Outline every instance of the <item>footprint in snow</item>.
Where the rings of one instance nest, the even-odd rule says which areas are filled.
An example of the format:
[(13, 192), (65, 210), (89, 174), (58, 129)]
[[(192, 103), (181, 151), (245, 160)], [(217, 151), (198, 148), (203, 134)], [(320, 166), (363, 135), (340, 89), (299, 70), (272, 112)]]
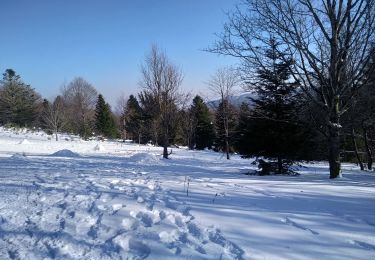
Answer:
[(138, 204), (139, 203), (143, 203), (145, 201), (143, 197), (142, 196), (138, 196), (137, 199)]
[(153, 225), (154, 221), (154, 216), (151, 215), (145, 212), (139, 211), (141, 212), (136, 213), (135, 211), (131, 211), (130, 214), (132, 217), (137, 219), (141, 222), (144, 227), (151, 227)]
[(371, 225), (369, 226), (375, 227), (375, 223), (366, 219), (364, 221), (367, 225)]
[(159, 233), (159, 238), (162, 243), (169, 249), (171, 250), (173, 254), (178, 255), (181, 253), (181, 247), (180, 249), (179, 245), (183, 244), (183, 241), (186, 241), (186, 234), (183, 233), (177, 230), (172, 230), (171, 232), (163, 231)]
[(139, 225), (139, 221), (137, 219), (133, 218), (124, 218), (121, 223), (122, 227), (125, 231), (129, 231), (137, 229)]
[(314, 235), (319, 235), (319, 232), (315, 231), (304, 226), (300, 224), (299, 224), (287, 217), (283, 220), (281, 220), (285, 223), (299, 229), (303, 230), (308, 231)]
[(103, 215), (103, 213), (101, 213), (98, 217), (94, 225), (92, 225), (87, 233), (87, 235), (93, 239), (96, 239), (98, 236), (98, 231), (100, 227)]
[(65, 226), (66, 222), (64, 218), (61, 218), (60, 221), (59, 225), (61, 230), (64, 230), (65, 228)]
[(17, 249), (8, 249), (8, 251), (7, 252), (10, 259), (21, 259), (19, 253)]
[(113, 242), (119, 245), (124, 253), (123, 255), (125, 260), (126, 259), (144, 259), (148, 257), (151, 252), (150, 248), (142, 241), (130, 237), (125, 234), (122, 234), (113, 239)]
[(238, 246), (234, 243), (228, 240), (222, 235), (220, 230), (216, 228), (213, 228), (205, 230), (208, 234), (209, 240), (212, 242), (222, 246), (224, 248), (224, 252), (229, 255), (235, 259), (241, 260), (245, 258), (243, 256), (245, 252)]
[(71, 211), (70, 211), (67, 213), (70, 218), (74, 218), (75, 216), (75, 211), (73, 210)]
[(206, 254), (206, 250), (200, 245), (195, 243), (188, 238), (188, 234), (185, 232), (177, 230), (172, 230), (171, 232), (163, 231), (159, 233), (159, 238), (162, 243), (169, 249), (170, 249), (173, 254), (178, 255), (182, 252), (180, 246), (186, 245), (191, 248), (195, 250), (201, 254)]
[(361, 241), (355, 240), (350, 240), (349, 243), (352, 244), (353, 244), (367, 250), (375, 250), (375, 245)]
[(154, 202), (150, 201), (151, 202), (148, 202), (144, 205), (146, 205), (147, 210), (152, 211), (154, 206)]
[(201, 244), (205, 244), (208, 243), (207, 239), (204, 235), (204, 234), (199, 226), (192, 222), (189, 222), (187, 225), (188, 232), (194, 237), (201, 241), (203, 243)]

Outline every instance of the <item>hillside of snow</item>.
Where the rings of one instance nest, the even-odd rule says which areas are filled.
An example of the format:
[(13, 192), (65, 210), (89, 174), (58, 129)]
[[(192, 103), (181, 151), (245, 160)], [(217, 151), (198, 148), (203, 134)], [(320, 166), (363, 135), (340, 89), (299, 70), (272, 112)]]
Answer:
[(242, 174), (256, 169), (249, 161), (236, 156), (227, 162), (222, 154), (206, 151), (194, 151), (172, 148), (171, 160), (162, 160), (162, 148), (115, 142), (83, 141), (76, 137), (61, 136), (58, 142), (42, 132), (21, 131), (17, 132), (0, 128), (0, 259), (332, 259), (375, 259), (375, 172), (360, 172), (355, 165), (344, 164), (343, 178), (336, 180), (328, 180), (328, 167), (326, 163), (311, 163), (299, 169), (301, 176), (255, 176)]

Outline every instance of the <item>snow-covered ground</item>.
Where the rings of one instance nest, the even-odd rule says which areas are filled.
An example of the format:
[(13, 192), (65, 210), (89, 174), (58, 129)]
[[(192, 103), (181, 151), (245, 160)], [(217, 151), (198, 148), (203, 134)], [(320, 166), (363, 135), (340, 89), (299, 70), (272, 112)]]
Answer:
[(220, 154), (206, 151), (202, 152), (174, 149), (170, 160), (161, 160), (161, 148), (112, 142), (84, 141), (63, 136), (58, 143), (43, 133), (17, 133), (0, 128), (0, 259), (241, 259), (375, 259), (375, 173), (360, 173), (354, 165), (344, 165), (344, 177), (338, 180), (328, 180), (327, 164), (322, 163), (310, 164), (300, 170), (301, 176), (253, 176), (241, 174), (251, 169), (250, 161), (235, 157), (228, 161)]

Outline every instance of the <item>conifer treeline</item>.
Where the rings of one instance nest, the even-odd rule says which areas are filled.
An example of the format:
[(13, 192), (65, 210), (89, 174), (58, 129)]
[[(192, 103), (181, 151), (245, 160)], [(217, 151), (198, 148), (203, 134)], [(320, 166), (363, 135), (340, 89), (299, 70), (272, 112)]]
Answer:
[[(299, 83), (291, 79), (289, 67), (293, 61), (278, 49), (278, 43), (271, 40), (265, 56), (265, 66), (257, 70), (252, 82), (253, 96), (239, 106), (232, 104), (229, 99), (222, 100), (217, 106), (209, 105), (198, 95), (191, 100), (189, 106), (182, 106), (174, 101), (169, 103), (167, 111), (171, 120), (162, 122), (160, 115), (159, 97), (149, 91), (142, 91), (136, 95), (130, 95), (125, 104), (121, 108), (121, 113), (114, 115), (110, 106), (91, 84), (81, 78), (76, 78), (62, 88), (61, 94), (51, 101), (44, 99), (30, 86), (24, 83), (14, 70), (9, 69), (4, 72), (0, 87), (0, 125), (41, 128), (55, 135), (57, 141), (59, 132), (67, 132), (79, 135), (84, 138), (99, 136), (106, 138), (119, 138), (137, 143), (163, 146), (166, 141), (168, 145), (186, 146), (190, 149), (211, 149), (225, 152), (227, 140), (230, 153), (238, 153), (245, 157), (263, 157), (276, 161), (279, 174), (283, 172), (291, 162), (301, 160), (325, 160), (327, 152), (324, 148), (324, 124), (319, 122), (319, 117), (312, 117), (314, 105), (308, 102), (299, 91)], [(372, 153), (375, 142), (375, 94), (374, 89), (375, 79), (373, 75), (369, 75), (370, 81), (353, 100), (353, 104), (342, 123), (344, 131), (342, 137), (342, 155), (345, 159), (358, 162), (362, 169), (372, 169)], [(223, 127), (223, 120), (227, 120), (227, 129)], [(165, 131), (169, 133), (165, 140)], [(223, 118), (223, 111), (227, 114)]]

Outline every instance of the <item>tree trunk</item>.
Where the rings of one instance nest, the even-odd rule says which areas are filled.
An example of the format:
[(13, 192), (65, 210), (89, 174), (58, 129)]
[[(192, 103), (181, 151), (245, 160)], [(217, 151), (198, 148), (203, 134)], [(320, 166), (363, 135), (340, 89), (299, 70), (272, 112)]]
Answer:
[(280, 174), (284, 173), (281, 171), (283, 170), (283, 166), (281, 157), (278, 156), (277, 158), (278, 162), (278, 173)]
[(333, 179), (339, 177), (341, 177), (341, 172), (340, 151), (340, 136), (339, 138), (340, 131), (339, 118), (340, 117), (336, 116), (334, 118), (330, 120), (328, 138), (329, 154), (328, 156), (329, 162), (330, 178)]
[(362, 126), (363, 132), (363, 134), (365, 146), (367, 157), (367, 162), (368, 170), (372, 170), (372, 166), (373, 162), (372, 157), (372, 151), (370, 147), (369, 147), (367, 131), (366, 127)]
[(128, 131), (124, 130), (124, 141), (128, 140), (127, 139), (127, 132)]
[(225, 144), (226, 148), (225, 146), (227, 160), (231, 159), (230, 158), (229, 151), (229, 144), (228, 137), (226, 137)]
[(358, 163), (360, 167), (361, 171), (364, 171), (364, 166), (362, 161), (360, 157), (358, 152), (358, 148), (355, 137), (355, 131), (353, 126), (351, 126), (351, 137), (353, 145), (354, 150), (357, 160)]
[(166, 132), (164, 135), (163, 150), (163, 157), (164, 159), (168, 159), (168, 135)]
[(164, 159), (168, 159), (168, 154), (167, 145), (164, 145), (163, 150), (163, 157)]
[(57, 142), (58, 140), (58, 133), (56, 129), (55, 134), (55, 138)]
[(224, 120), (225, 137), (225, 149), (227, 160), (231, 159), (230, 158), (229, 149), (229, 124), (228, 115), (225, 111)]
[(158, 146), (158, 133), (155, 134), (154, 132), (154, 146)]

